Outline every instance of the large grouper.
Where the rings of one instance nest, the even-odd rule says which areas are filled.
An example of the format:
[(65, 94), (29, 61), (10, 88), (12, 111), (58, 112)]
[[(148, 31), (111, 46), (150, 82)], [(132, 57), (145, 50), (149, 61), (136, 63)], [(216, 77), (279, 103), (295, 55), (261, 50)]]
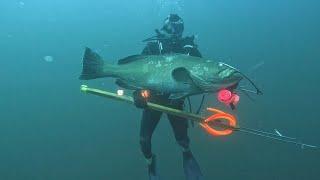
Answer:
[(223, 63), (207, 59), (180, 54), (150, 55), (134, 55), (119, 60), (117, 65), (106, 62), (95, 52), (86, 47), (83, 59), (83, 68), (81, 76), (79, 78), (82, 80), (86, 80), (109, 77), (116, 78), (116, 84), (123, 88), (133, 90), (149, 90), (160, 93), (165, 93), (170, 94), (170, 99), (178, 99), (193, 95), (219, 91), (221, 89), (232, 87), (237, 85), (242, 78), (242, 75), (235, 69)]

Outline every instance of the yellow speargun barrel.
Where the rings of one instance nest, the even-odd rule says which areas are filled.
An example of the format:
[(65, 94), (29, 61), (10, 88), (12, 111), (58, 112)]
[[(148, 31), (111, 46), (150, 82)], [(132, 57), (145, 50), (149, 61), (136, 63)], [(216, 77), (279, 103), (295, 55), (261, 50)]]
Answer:
[[(154, 110), (159, 111), (177, 116), (189, 119), (190, 120), (201, 123), (202, 122), (206, 119), (199, 115), (172, 108), (149, 102), (147, 102), (147, 107)], [(131, 104), (135, 103), (134, 102), (132, 97), (124, 95), (118, 95), (118, 94), (105, 91), (97, 89), (91, 88), (85, 85), (81, 85), (80, 89), (82, 92), (96, 95), (119, 101), (122, 101)]]

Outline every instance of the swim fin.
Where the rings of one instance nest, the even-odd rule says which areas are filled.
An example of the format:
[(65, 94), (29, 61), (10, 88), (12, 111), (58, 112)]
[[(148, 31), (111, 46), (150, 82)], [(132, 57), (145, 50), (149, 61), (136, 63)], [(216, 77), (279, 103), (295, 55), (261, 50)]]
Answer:
[(153, 156), (149, 159), (147, 159), (148, 165), (148, 170), (149, 180), (159, 180), (159, 176), (156, 163), (156, 157), (155, 155), (151, 155)]
[(203, 180), (203, 176), (199, 166), (191, 151), (185, 151), (187, 152), (183, 152), (183, 165), (184, 171), (186, 178), (186, 180)]

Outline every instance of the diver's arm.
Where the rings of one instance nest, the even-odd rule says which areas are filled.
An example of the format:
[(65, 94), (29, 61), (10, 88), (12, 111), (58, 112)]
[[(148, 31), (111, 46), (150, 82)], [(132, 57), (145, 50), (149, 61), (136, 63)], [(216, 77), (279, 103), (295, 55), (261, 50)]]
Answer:
[(197, 48), (193, 47), (195, 48), (192, 48), (188, 50), (190, 52), (188, 54), (191, 56), (200, 57), (201, 59), (202, 56), (200, 52)]
[(184, 44), (183, 49), (184, 47), (185, 54), (187, 54), (191, 56), (199, 57), (203, 57), (202, 56), (200, 52), (197, 47), (197, 46), (194, 42), (194, 36), (190, 36), (192, 37), (185, 37), (184, 40)]
[(160, 54), (159, 50), (159, 46), (157, 42), (148, 42), (144, 49), (143, 50), (141, 54), (144, 55), (158, 55)]

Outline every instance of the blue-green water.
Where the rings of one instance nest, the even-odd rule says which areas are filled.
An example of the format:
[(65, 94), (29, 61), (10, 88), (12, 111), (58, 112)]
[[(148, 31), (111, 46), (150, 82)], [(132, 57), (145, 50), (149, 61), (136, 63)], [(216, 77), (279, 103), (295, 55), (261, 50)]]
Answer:
[[(233, 112), (239, 119), (239, 125), (268, 130), (278, 129), (285, 135), (297, 137), (305, 142), (320, 145), (319, 118), (319, 94), (320, 24), (319, 1), (281, 0), (258, 1), (250, 0), (134, 0), (110, 0), (106, 1), (90, 0), (69, 1), (63, 0), (0, 0), (0, 49), (1, 54), (0, 119), (0, 180), (40, 180), (75, 179), (79, 180), (96, 179), (115, 179), (119, 180), (136, 179), (147, 179), (146, 163), (139, 149), (139, 127), (141, 111), (129, 105), (79, 93), (79, 85), (84, 84), (113, 91), (117, 89), (112, 80), (101, 79), (88, 82), (81, 82), (77, 79), (81, 71), (81, 63), (84, 47), (90, 46), (111, 62), (128, 55), (140, 53), (144, 45), (141, 40), (153, 35), (153, 29), (161, 27), (163, 19), (170, 13), (177, 13), (185, 19), (185, 35), (195, 34), (197, 43), (204, 57), (214, 58), (228, 63), (237, 67), (250, 76), (264, 92), (263, 96), (255, 97), (254, 103), (243, 95), (237, 110)], [(305, 179), (312, 180), (319, 180), (320, 150), (301, 149), (295, 145), (281, 143), (239, 133), (224, 137), (210, 137), (198, 127), (190, 129), (191, 147), (200, 164), (206, 179), (280, 180), (284, 179), (297, 180)], [(164, 117), (153, 135), (153, 148), (158, 157), (160, 175), (164, 180), (183, 179), (182, 160), (180, 149), (176, 144), (168, 122)], [(206, 106), (217, 107), (231, 111), (217, 102), (213, 95), (206, 100)], [(196, 96), (193, 101), (198, 102)]]

